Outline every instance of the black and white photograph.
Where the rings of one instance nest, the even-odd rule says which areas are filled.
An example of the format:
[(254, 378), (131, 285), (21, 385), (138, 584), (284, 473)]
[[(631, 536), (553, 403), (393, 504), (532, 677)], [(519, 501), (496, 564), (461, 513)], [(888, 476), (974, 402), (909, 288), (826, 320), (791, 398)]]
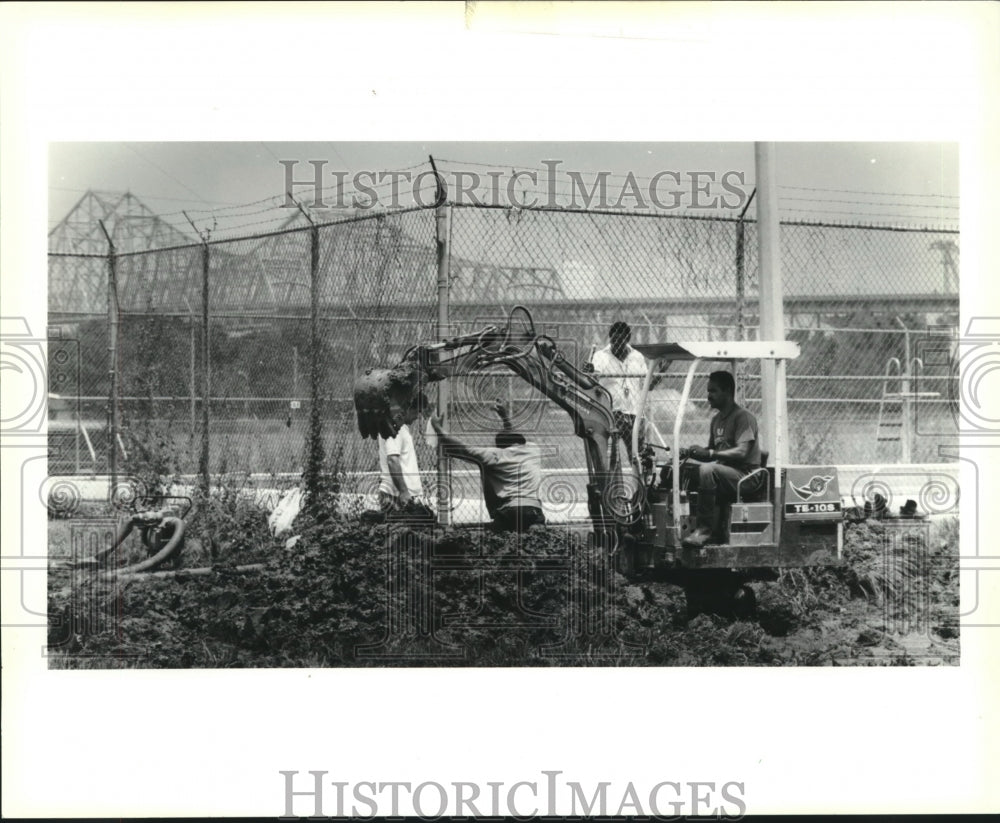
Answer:
[(0, 5), (0, 459), (4, 817), (645, 817), (981, 812), (997, 808), (996, 533), (1000, 237), (997, 233), (999, 8), (981, 3), (465, 2), (405, 3), (21, 3)]
[(957, 379), (960, 244), (957, 145), (942, 143), (272, 143), (258, 142), (53, 144), (50, 148), (49, 314), (49, 665), (54, 667), (935, 665), (960, 663)]

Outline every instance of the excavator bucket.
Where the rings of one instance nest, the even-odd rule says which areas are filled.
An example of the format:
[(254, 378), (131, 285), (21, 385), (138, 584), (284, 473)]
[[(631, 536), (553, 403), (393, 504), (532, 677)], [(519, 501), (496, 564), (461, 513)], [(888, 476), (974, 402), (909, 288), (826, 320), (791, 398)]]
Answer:
[[(452, 338), (432, 344), (411, 349), (400, 363), (390, 369), (371, 368), (355, 381), (354, 398), (359, 431), (363, 438), (392, 437), (397, 434), (401, 425), (429, 406), (422, 389), (426, 384), (454, 376), (457, 363), (467, 366), (478, 359), (523, 358), (529, 355), (536, 343), (537, 338), (530, 312), (521, 305), (512, 309), (505, 327), (490, 326), (470, 335)], [(474, 360), (467, 360), (462, 353), (467, 348)]]
[(359, 432), (363, 438), (375, 438), (380, 435), (387, 437), (394, 436), (398, 431), (398, 427), (394, 430), (391, 422), (389, 392), (390, 378), (388, 369), (370, 369), (356, 380), (354, 388), (354, 400)]
[(422, 390), (421, 374), (416, 364), (405, 362), (390, 369), (370, 369), (357, 379), (354, 386), (354, 402), (357, 416), (358, 428), (362, 438), (393, 437), (397, 434), (401, 425), (427, 408), (427, 400)]

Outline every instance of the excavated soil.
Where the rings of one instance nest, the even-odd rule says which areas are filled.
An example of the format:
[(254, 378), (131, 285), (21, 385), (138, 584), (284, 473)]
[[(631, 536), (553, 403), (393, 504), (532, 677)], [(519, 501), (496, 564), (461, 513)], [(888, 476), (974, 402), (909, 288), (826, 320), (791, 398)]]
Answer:
[[(569, 532), (535, 529), (522, 540), (456, 529), (436, 538), (403, 524), (385, 526), (329, 517), (321, 523), (299, 521), (300, 538), (291, 545), (269, 538), (262, 524), (250, 524), (253, 538), (204, 549), (193, 535), (184, 563), (209, 567), (207, 571), (104, 579), (92, 570), (66, 568), (53, 560), (49, 577), (49, 661), (56, 668), (326, 667), (351, 666), (730, 666), (953, 665), (959, 663), (958, 521), (908, 527), (871, 521), (847, 525), (843, 567), (784, 571), (775, 582), (752, 583), (758, 607), (751, 619), (737, 620), (711, 614), (688, 615), (683, 590), (664, 582), (631, 583), (608, 569), (606, 560)], [(49, 543), (64, 541), (67, 523), (53, 520)]]

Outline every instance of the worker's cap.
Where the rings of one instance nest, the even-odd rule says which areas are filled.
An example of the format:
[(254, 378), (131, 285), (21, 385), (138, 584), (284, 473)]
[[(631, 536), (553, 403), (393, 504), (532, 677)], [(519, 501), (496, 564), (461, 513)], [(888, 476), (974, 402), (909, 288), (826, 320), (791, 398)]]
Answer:
[(525, 444), (526, 440), (523, 435), (518, 432), (505, 430), (497, 433), (495, 443), (497, 448), (507, 448), (511, 446)]

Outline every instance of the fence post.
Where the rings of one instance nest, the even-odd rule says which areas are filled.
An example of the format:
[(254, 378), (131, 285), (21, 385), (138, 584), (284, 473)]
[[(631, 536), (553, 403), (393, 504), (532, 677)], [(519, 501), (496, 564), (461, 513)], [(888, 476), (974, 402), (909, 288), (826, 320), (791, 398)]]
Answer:
[(323, 468), (322, 412), (319, 382), (319, 340), (318, 315), (319, 229), (310, 219), (310, 382), (310, 402), (311, 406), (310, 427), (311, 446), (310, 451), (310, 460), (315, 461), (314, 471), (318, 481)]
[(195, 318), (193, 309), (188, 298), (184, 295), (183, 300), (188, 312), (189, 340), (190, 340), (189, 389), (190, 426), (189, 449), (193, 450), (196, 434), (197, 419), (196, 412), (196, 367), (196, 358), (197, 348), (196, 343)]
[[(210, 353), (210, 328), (209, 313), (210, 301), (209, 286), (210, 252), (209, 242), (210, 230), (200, 231), (185, 211), (181, 211), (195, 232), (202, 240), (202, 387), (203, 391), (202, 404), (202, 432), (199, 462), (199, 474), (206, 503), (210, 495), (210, 449), (209, 445), (211, 374)], [(206, 533), (206, 545), (210, 545), (209, 540), (210, 536)]]
[(199, 471), (206, 501), (210, 493), (210, 403), (211, 381), (210, 340), (210, 293), (209, 288), (210, 248), (206, 240), (202, 247), (202, 427)]
[(116, 249), (102, 219), (98, 223), (108, 242), (108, 290), (107, 305), (109, 321), (109, 350), (110, 362), (109, 376), (110, 380), (109, 397), (109, 501), (113, 501), (117, 479), (117, 449), (119, 430), (118, 340), (119, 326), (119, 309), (117, 295), (116, 262)]
[(745, 340), (745, 215), (756, 193), (755, 187), (740, 213), (736, 228), (736, 287), (737, 309), (736, 315), (737, 329), (737, 340)]
[[(450, 268), (450, 249), (452, 218), (451, 206), (447, 204), (447, 193), (432, 156), (430, 162), (437, 181), (437, 190), (435, 206), (435, 226), (437, 261), (437, 298), (438, 308), (437, 339), (442, 340), (449, 336)], [(439, 525), (446, 526), (451, 524), (450, 512), (452, 484), (450, 460), (445, 454), (443, 445), (439, 440), (437, 452), (437, 501)], [(439, 381), (438, 386), (438, 412), (448, 425), (450, 392), (447, 381)]]
[(296, 205), (309, 223), (310, 249), (310, 416), (307, 437), (307, 451), (303, 477), (305, 504), (311, 511), (318, 512), (322, 495), (329, 487), (323, 482), (324, 458), (319, 370), (318, 287), (319, 253), (319, 229), (305, 208), (295, 200), (289, 191), (288, 196)]

